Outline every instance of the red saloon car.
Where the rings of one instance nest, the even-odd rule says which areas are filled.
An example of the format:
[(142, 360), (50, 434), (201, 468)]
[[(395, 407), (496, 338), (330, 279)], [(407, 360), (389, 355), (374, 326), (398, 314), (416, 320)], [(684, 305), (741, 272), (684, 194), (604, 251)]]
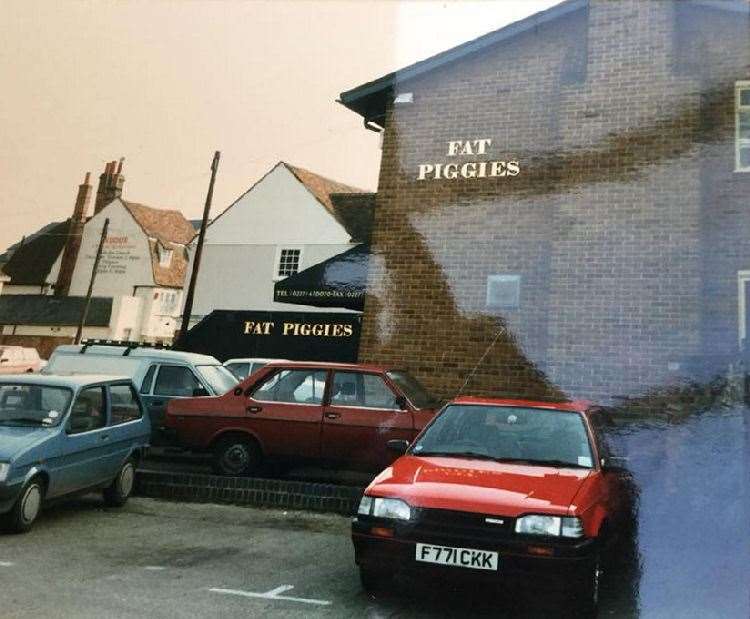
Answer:
[(396, 572), (406, 571), (416, 575), (478, 578), (537, 586), (562, 584), (574, 601), (582, 602), (589, 614), (597, 605), (600, 569), (600, 550), (627, 524), (628, 512), (625, 472), (613, 466), (600, 435), (603, 415), (583, 402), (557, 403), (461, 397), (449, 403), (407, 449), (406, 443), (393, 443), (391, 448), (407, 452), (368, 485), (351, 528), (355, 555), (365, 589), (383, 589)]
[(191, 449), (212, 452), (214, 468), (218, 474), (235, 475), (252, 474), (264, 460), (322, 461), (356, 469), (376, 472), (391, 463), (396, 456), (386, 445), (391, 440), (412, 440), (435, 414), (435, 401), (409, 373), (397, 369), (372, 365), (307, 362), (272, 362), (248, 377), (235, 388), (222, 396), (175, 399), (168, 404), (165, 425), (175, 433), (177, 444)]

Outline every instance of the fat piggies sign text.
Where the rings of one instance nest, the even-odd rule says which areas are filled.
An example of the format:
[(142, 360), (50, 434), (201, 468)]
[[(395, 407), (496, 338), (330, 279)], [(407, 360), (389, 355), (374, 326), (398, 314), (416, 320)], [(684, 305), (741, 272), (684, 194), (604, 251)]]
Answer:
[[(514, 177), (520, 173), (520, 165), (518, 161), (487, 161), (482, 160), (460, 163), (443, 163), (419, 164), (418, 169), (417, 181), (447, 179), (445, 180), (481, 178)], [(470, 156), (486, 157), (492, 144), (492, 139), (484, 138), (468, 140), (458, 140), (448, 142), (447, 157)]]

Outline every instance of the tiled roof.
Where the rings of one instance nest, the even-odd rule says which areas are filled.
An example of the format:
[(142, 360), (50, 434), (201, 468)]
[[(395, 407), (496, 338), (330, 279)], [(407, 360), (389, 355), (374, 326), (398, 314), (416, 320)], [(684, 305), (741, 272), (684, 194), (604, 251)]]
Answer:
[[(0, 295), (0, 324), (13, 325), (36, 325), (73, 326), (78, 324), (86, 299), (81, 296), (68, 296), (60, 297), (48, 295)], [(109, 325), (112, 309), (113, 299), (106, 297), (92, 297), (87, 316), (86, 326), (94, 326), (105, 327)]]
[[(365, 226), (371, 228), (372, 209), (374, 205), (374, 194), (324, 177), (303, 168), (282, 162), (285, 166), (347, 231), (355, 240), (363, 235)], [(348, 196), (347, 198), (335, 199), (336, 195)], [(368, 196), (359, 200), (354, 196)], [(359, 208), (363, 209), (360, 214), (355, 211)], [(369, 239), (369, 229), (365, 234)]]
[(330, 195), (336, 217), (350, 235), (353, 242), (362, 243), (370, 243), (374, 217), (376, 193), (342, 193)]
[(141, 204), (122, 200), (123, 204), (148, 236), (159, 240), (165, 243), (177, 243), (185, 245), (189, 243), (195, 234), (194, 228), (181, 212), (175, 210), (157, 209)]
[[(152, 269), (155, 285), (178, 288), (184, 285), (188, 262), (186, 246), (196, 234), (193, 225), (179, 211), (158, 209), (132, 202), (122, 201), (124, 205), (149, 238), (149, 249), (151, 256)], [(168, 267), (161, 266), (158, 247), (160, 243), (164, 249), (172, 250), (172, 256)]]
[(66, 242), (69, 228), (70, 220), (47, 225), (32, 235), (22, 243), (17, 244), (9, 259), (3, 266), (3, 271), (11, 278), (7, 285), (43, 285), (46, 281), (51, 269), (61, 252)]

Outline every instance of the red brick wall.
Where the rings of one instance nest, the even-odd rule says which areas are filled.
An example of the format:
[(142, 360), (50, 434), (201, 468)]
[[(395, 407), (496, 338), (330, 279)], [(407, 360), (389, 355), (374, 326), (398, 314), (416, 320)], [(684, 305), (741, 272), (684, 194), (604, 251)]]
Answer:
[[(498, 395), (574, 395), (604, 399), (613, 395), (637, 395), (689, 376), (696, 358), (707, 355), (707, 341), (716, 343), (711, 355), (736, 352), (736, 265), (750, 265), (750, 248), (740, 242), (748, 217), (737, 209), (748, 194), (748, 178), (735, 175), (726, 167), (733, 156), (733, 81), (750, 78), (747, 25), (713, 11), (696, 22), (719, 70), (684, 62), (684, 30), (695, 23), (671, 2), (593, 0), (591, 7), (400, 87), (414, 94), (414, 104), (389, 108), (384, 139), (369, 288), (360, 353), (361, 360), (403, 364), (442, 396), (456, 393), (482, 359), (464, 392)], [(518, 159), (522, 173), (514, 178), (416, 181), (420, 163)], [(516, 273), (522, 277), (520, 308), (512, 311), (490, 310), (485, 303), (487, 275)], [(490, 156), (446, 157), (449, 140), (492, 138)], [(732, 258), (718, 257), (712, 246), (726, 231), (733, 231)], [(504, 334), (486, 351), (500, 329)], [(716, 292), (706, 299), (706, 285)]]

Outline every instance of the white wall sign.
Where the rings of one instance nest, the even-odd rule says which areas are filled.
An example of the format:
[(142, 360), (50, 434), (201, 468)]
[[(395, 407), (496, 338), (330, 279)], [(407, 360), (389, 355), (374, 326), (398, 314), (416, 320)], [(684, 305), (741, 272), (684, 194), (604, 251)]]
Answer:
[[(480, 178), (514, 177), (520, 174), (520, 165), (518, 161), (496, 161), (481, 160), (459, 163), (450, 162), (446, 163), (419, 164), (417, 180), (421, 181), (447, 179), (445, 180)], [(492, 139), (488, 138), (448, 141), (447, 157), (469, 156), (486, 157), (492, 144)]]

